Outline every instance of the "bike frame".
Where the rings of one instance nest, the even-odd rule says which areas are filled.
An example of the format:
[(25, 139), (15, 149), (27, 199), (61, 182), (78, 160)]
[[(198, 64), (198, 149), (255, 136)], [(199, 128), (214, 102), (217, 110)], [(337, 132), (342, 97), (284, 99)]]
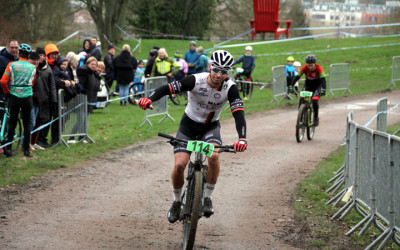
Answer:
[[(0, 107), (0, 110), (3, 110), (4, 112), (3, 120), (1, 121), (0, 128), (0, 145), (5, 143), (5, 142), (7, 139), (7, 135), (8, 131), (5, 130), (8, 129), (8, 124), (6, 124), (10, 117), (10, 114), (6, 102), (2, 100), (0, 103), (4, 105), (4, 107)], [(21, 126), (21, 122), (19, 118), (17, 120), (17, 126), (19, 126), (20, 132), (19, 134), (17, 128), (16, 129), (14, 133), (14, 140), (18, 138), (22, 135)], [(13, 154), (17, 152), (21, 144), (21, 140), (19, 140), (16, 142), (16, 146), (14, 150), (12, 150), (12, 152)]]
[(307, 122), (306, 126), (309, 127), (313, 125), (313, 122), (311, 120), (311, 115), (314, 113), (312, 103), (311, 105), (311, 100), (312, 96), (305, 96), (307, 97), (302, 97), (303, 99), (303, 103), (305, 104), (307, 111)]
[[(248, 78), (244, 75), (243, 70), (242, 68), (236, 68), (236, 73), (234, 76), (234, 80), (239, 89), (239, 90), (242, 94), (244, 98), (245, 97), (251, 98), (254, 86), (250, 83), (249, 84)], [(252, 80), (250, 77), (250, 82), (252, 82)]]
[(6, 130), (5, 132), (6, 127), (5, 124), (7, 120), (9, 117), (9, 113), (7, 108), (0, 107), (0, 110), (3, 110), (4, 112), (3, 120), (2, 121), (0, 125), (1, 125), (0, 136), (0, 142), (3, 142), (6, 138), (5, 139)]

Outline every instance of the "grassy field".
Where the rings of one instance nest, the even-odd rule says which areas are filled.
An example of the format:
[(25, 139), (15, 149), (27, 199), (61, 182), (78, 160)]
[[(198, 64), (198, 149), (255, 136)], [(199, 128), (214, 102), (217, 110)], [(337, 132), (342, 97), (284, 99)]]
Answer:
[[(168, 133), (176, 131), (184, 107), (170, 104), (169, 112), (178, 122), (173, 122), (168, 119), (161, 124), (157, 124), (159, 118), (155, 117), (151, 120), (157, 125), (152, 127), (148, 126), (140, 127), (143, 120), (143, 111), (135, 106), (120, 107), (118, 102), (112, 102), (107, 108), (94, 111), (89, 120), (89, 134), (97, 143), (86, 145), (75, 145), (69, 148), (62, 146), (39, 152), (35, 150), (33, 159), (26, 160), (21, 154), (7, 159), (1, 154), (0, 159), (0, 187), (11, 184), (26, 183), (33, 176), (45, 174), (48, 170), (73, 166), (75, 162), (84, 161), (110, 151), (154, 137), (159, 130)], [(350, 62), (351, 72), (350, 76), (351, 82), (350, 88), (354, 95), (383, 92), (390, 81), (392, 56), (399, 54), (399, 45), (357, 49), (352, 49), (315, 53), (326, 72), (329, 73), (329, 64), (334, 63)], [(373, 45), (382, 45), (400, 42), (399, 37), (387, 37), (383, 38), (362, 38), (303, 40), (253, 46), (255, 55), (259, 55), (256, 60), (256, 67), (253, 74), (254, 80), (258, 82), (271, 82), (271, 67), (285, 63), (287, 55), (276, 55), (262, 56), (266, 54), (283, 53), (302, 53), (294, 55), (297, 60), (301, 60), (311, 51), (315, 51), (339, 48), (344, 48)], [(272, 97), (272, 89), (265, 88), (261, 90), (256, 86), (252, 99), (245, 103), (246, 114), (263, 111), (296, 102), (295, 100), (289, 102), (271, 103)], [(165, 47), (171, 53), (178, 49), (184, 52), (188, 47), (188, 41), (180, 40), (142, 40), (140, 48), (134, 54), (139, 59), (146, 58), (149, 51), (153, 46)], [(77, 51), (82, 45), (81, 41), (68, 41), (59, 46), (62, 56), (69, 51)], [(243, 47), (237, 47), (228, 50), (234, 55), (240, 56), (243, 52)], [(215, 44), (208, 41), (198, 41), (198, 45), (209, 48)], [(231, 117), (230, 111), (226, 110), (221, 115), (222, 119)], [(130, 44), (132, 48), (138, 44), (134, 41), (124, 41)], [(34, 46), (43, 46), (48, 42), (42, 42)], [(326, 96), (324, 100), (335, 98), (335, 96)], [(123, 42), (117, 46), (122, 47)], [(367, 68), (378, 68), (372, 70)]]

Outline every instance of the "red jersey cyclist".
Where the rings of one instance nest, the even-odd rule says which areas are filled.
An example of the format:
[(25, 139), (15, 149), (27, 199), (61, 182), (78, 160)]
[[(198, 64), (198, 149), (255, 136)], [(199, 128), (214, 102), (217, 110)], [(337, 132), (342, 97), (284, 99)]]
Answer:
[[(312, 102), (314, 110), (314, 125), (317, 126), (319, 125), (318, 111), (319, 111), (319, 103), (320, 96), (324, 96), (326, 93), (326, 83), (325, 74), (323, 69), (320, 65), (316, 63), (317, 59), (315, 55), (311, 54), (305, 58), (306, 63), (300, 70), (293, 80), (291, 85), (293, 86), (300, 78), (304, 73), (306, 78), (303, 90), (313, 92)], [(303, 101), (303, 98), (300, 99), (300, 105)]]
[[(212, 53), (211, 58), (211, 64), (209, 67), (209, 72), (194, 74), (184, 78), (159, 87), (147, 98), (141, 98), (137, 104), (144, 110), (153, 102), (159, 100), (162, 96), (188, 91), (188, 104), (182, 117), (176, 137), (181, 139), (192, 140), (198, 139), (214, 145), (222, 145), (219, 117), (225, 103), (229, 101), (232, 114), (235, 120), (236, 128), (238, 135), (238, 142), (234, 142), (234, 150), (238, 152), (244, 152), (247, 146), (246, 135), (246, 124), (244, 115), (243, 102), (240, 97), (237, 85), (227, 77), (228, 72), (233, 66), (234, 60), (229, 52), (222, 50), (217, 50)], [(172, 223), (176, 222), (179, 218), (181, 210), (181, 194), (184, 183), (184, 171), (189, 161), (190, 153), (187, 149), (179, 145), (174, 147), (175, 164), (171, 176), (174, 195), (174, 201), (171, 208), (168, 213), (168, 220)], [(214, 212), (211, 200), (211, 196), (216, 184), (220, 169), (218, 152), (214, 151), (211, 157), (208, 158), (208, 166), (207, 177), (204, 192), (204, 206), (203, 213), (205, 217), (211, 216)]]

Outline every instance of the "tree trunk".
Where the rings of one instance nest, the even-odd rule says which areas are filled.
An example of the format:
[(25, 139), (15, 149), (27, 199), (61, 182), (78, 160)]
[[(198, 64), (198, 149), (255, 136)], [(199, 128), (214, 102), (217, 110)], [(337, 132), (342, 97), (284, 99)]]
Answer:
[(120, 29), (116, 28), (116, 24), (122, 26), (125, 20), (127, 1), (125, 0), (117, 0), (113, 1), (101, 0), (82, 0), (86, 5), (88, 10), (94, 21), (96, 25), (99, 38), (101, 42), (103, 48), (108, 48), (109, 42), (105, 39), (104, 34), (111, 43), (118, 43), (121, 39), (121, 34)]

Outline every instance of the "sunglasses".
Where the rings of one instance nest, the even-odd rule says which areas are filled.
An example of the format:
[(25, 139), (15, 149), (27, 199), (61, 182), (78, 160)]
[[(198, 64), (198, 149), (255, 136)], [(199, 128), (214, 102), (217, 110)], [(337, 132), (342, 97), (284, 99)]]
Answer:
[(228, 73), (228, 71), (226, 70), (220, 69), (215, 67), (211, 67), (212, 71), (217, 74), (219, 73), (220, 74), (223, 76), (227, 75)]

